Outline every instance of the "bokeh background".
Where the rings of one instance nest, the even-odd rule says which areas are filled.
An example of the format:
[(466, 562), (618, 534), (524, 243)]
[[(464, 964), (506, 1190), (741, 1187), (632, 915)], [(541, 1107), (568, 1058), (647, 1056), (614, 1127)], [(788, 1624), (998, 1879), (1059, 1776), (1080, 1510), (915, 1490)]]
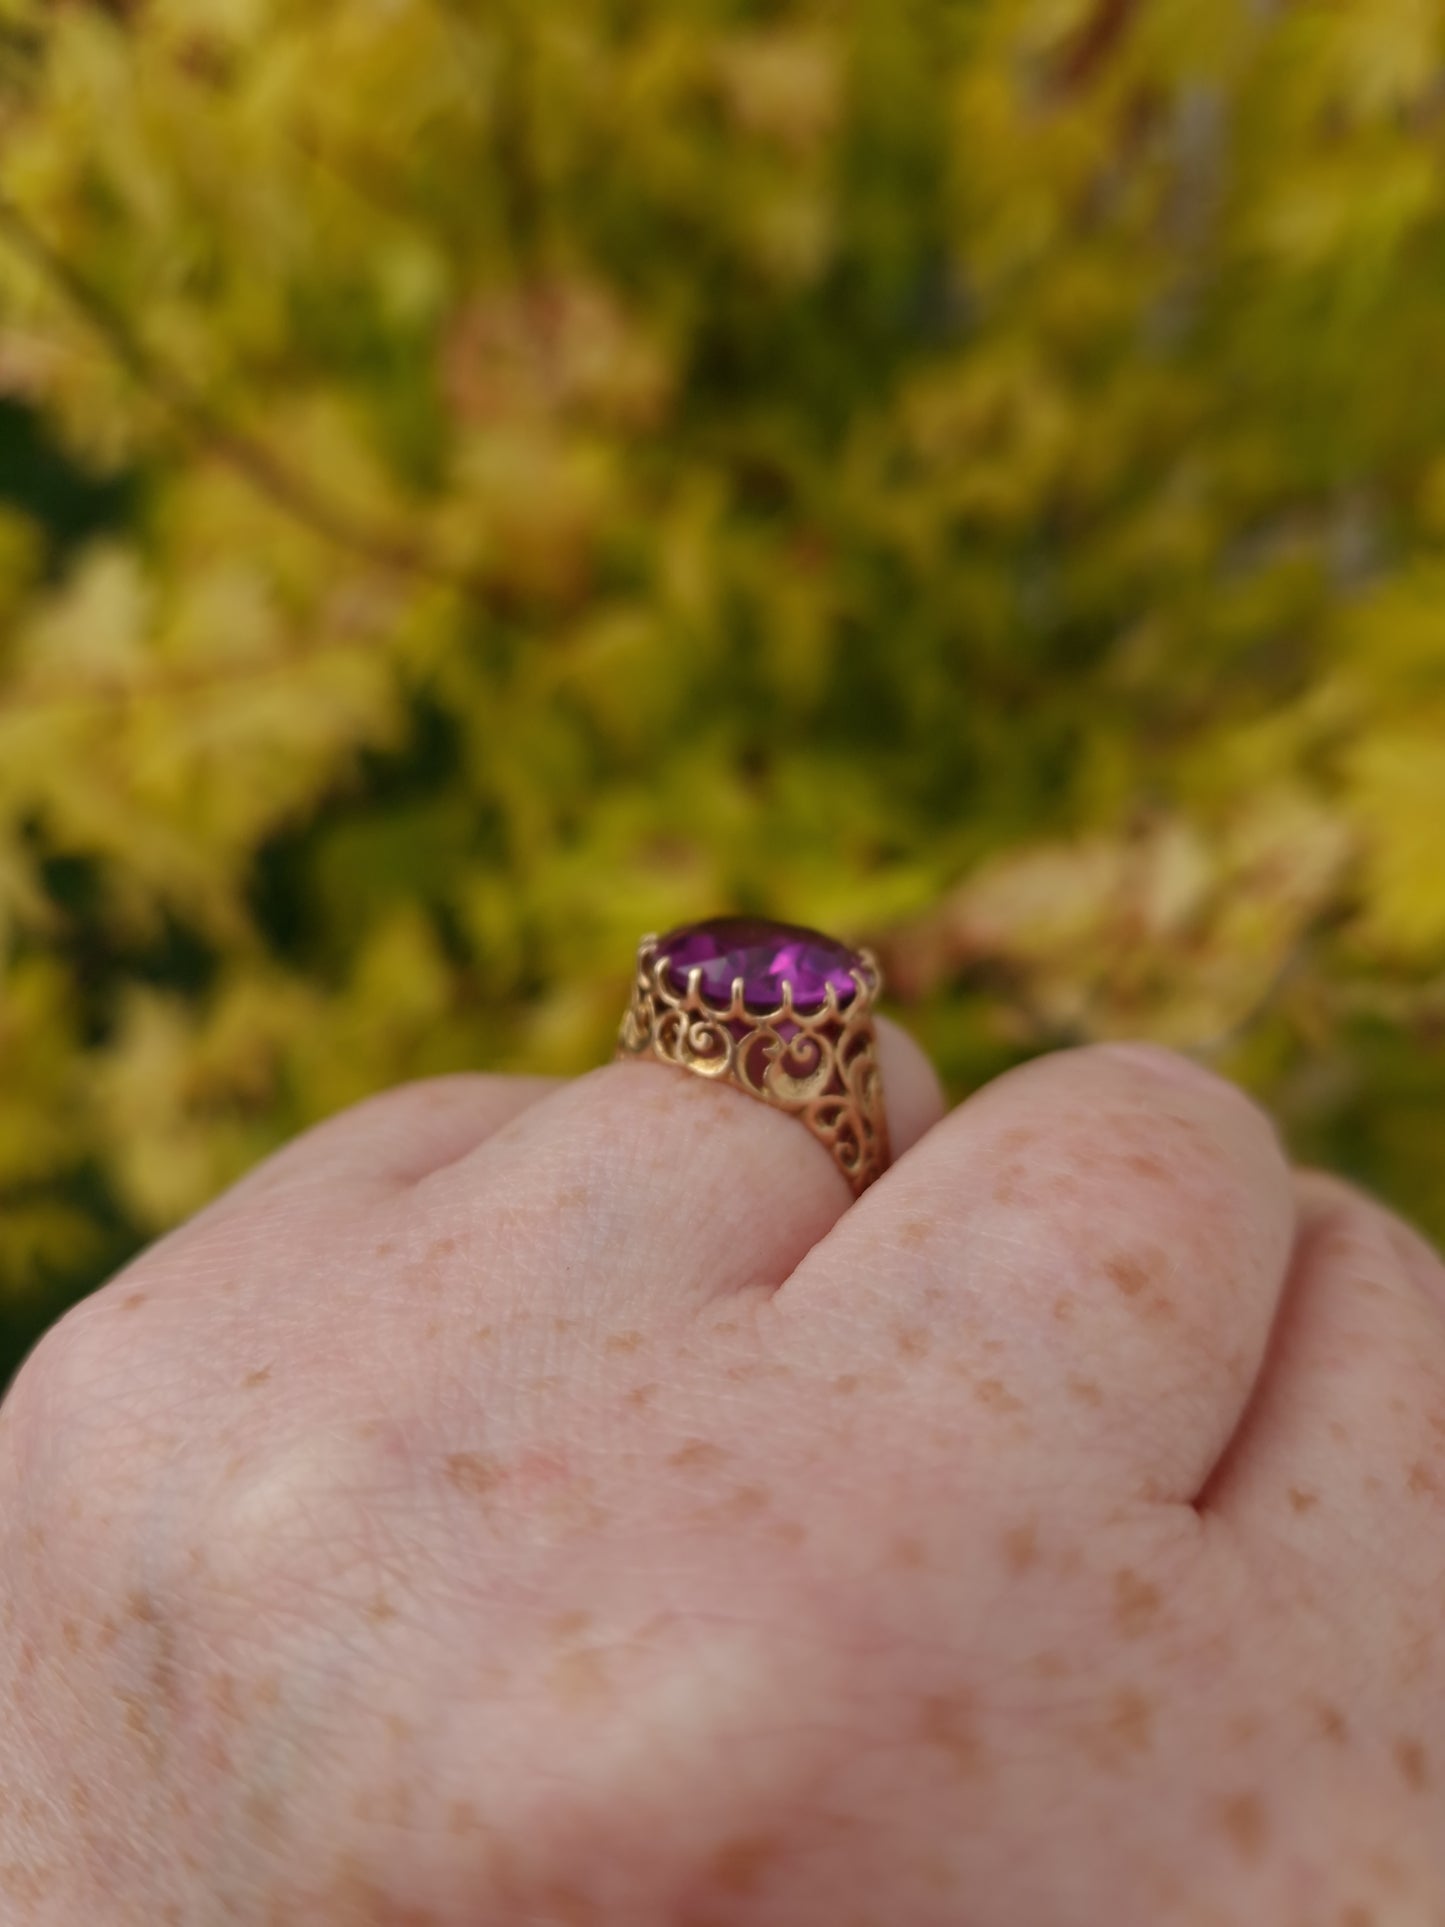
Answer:
[(0, 0), (0, 1379), (55, 1311), (291, 1133), (374, 1087), (455, 1066), (575, 1070), (607, 1052), (639, 932), (726, 907), (795, 916), (879, 944), (899, 1002), (958, 1092), (1029, 1052), (1102, 1034), (1143, 1033), (1204, 1052), (1272, 1103), (1300, 1153), (1353, 1171), (1439, 1231), (1445, 989), (1445, 46), (1434, 0), (71, 0)]

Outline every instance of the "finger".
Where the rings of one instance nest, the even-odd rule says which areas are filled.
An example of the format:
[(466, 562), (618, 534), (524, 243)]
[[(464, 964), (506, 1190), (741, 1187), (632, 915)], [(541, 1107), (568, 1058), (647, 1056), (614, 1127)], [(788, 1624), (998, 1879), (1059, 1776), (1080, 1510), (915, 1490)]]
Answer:
[[(1382, 1614), (1434, 1623), (1445, 1583), (1445, 1277), (1437, 1260), (1427, 1269), (1428, 1246), (1383, 1207), (1337, 1179), (1309, 1172), (1299, 1177), (1300, 1229), (1291, 1278), (1264, 1372), (1242, 1426), (1203, 1498), (1206, 1505), (1274, 1555), (1283, 1544), (1303, 1555), (1338, 1608), (1368, 1626)], [(1402, 1646), (1394, 1623), (1380, 1629), (1375, 1650), (1396, 1657)]]
[[(615, 1310), (635, 1319), (688, 1315), (702, 1302), (750, 1286), (775, 1287), (850, 1206), (851, 1190), (831, 1155), (798, 1118), (727, 1085), (650, 1061), (613, 1063), (549, 1095), (477, 1150), (423, 1183), (424, 1198), (457, 1237), (469, 1263), (480, 1253), (496, 1255), (497, 1288)], [(937, 1076), (917, 1044), (888, 1020), (878, 1020), (877, 1052), (894, 1145), (906, 1150), (943, 1111)]]
[(268, 1157), (181, 1229), (204, 1228), (242, 1212), (261, 1225), (272, 1219), (293, 1228), (319, 1211), (330, 1218), (349, 1203), (363, 1205), (416, 1183), (437, 1168), (457, 1161), (559, 1086), (561, 1079), (458, 1073), (410, 1083), (362, 1100), (314, 1126)]
[(1290, 1249), (1294, 1207), (1288, 1169), (1269, 1121), (1239, 1090), (1185, 1060), (1147, 1046), (1103, 1046), (1038, 1059), (980, 1091), (927, 1136), (804, 1261), (778, 1299), (824, 1370), (842, 1357), (918, 1361), (923, 1374), (911, 1392), (958, 1430), (961, 1446), (992, 1426), (1053, 1479), (1182, 1500), (1198, 1491), (1233, 1432), (1263, 1356)]

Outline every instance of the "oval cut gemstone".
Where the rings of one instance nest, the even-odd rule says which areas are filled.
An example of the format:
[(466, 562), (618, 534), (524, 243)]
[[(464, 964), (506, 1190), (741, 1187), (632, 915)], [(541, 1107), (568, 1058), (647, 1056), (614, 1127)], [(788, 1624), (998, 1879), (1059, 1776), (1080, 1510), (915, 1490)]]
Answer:
[(668, 979), (677, 991), (685, 991), (691, 969), (701, 970), (701, 991), (707, 1002), (723, 1010), (730, 1004), (734, 979), (743, 978), (745, 1004), (755, 1011), (775, 1010), (782, 1004), (784, 984), (791, 986), (794, 1009), (807, 1014), (824, 1008), (827, 986), (832, 985), (840, 1008), (856, 998), (858, 987), (851, 972), (862, 967), (856, 953), (816, 930), (754, 918), (724, 917), (682, 927), (659, 939), (659, 952), (666, 965)]

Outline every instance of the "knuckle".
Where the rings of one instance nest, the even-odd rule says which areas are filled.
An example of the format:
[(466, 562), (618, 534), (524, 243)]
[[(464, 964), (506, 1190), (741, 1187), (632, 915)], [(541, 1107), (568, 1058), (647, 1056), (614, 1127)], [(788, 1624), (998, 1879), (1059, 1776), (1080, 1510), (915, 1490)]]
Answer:
[(28, 1438), (42, 1437), (53, 1428), (64, 1427), (72, 1406), (83, 1401), (82, 1387), (91, 1370), (93, 1312), (84, 1304), (71, 1309), (41, 1337), (22, 1365), (7, 1396), (5, 1408), (15, 1432)]
[(347, 1141), (357, 1136), (406, 1130), (418, 1120), (434, 1115), (461, 1114), (476, 1110), (484, 1112), (518, 1080), (495, 1073), (460, 1071), (410, 1081), (366, 1096), (315, 1127), (312, 1135), (315, 1143)]
[(11, 1476), (39, 1494), (89, 1479), (91, 1473), (103, 1472), (113, 1480), (123, 1442), (136, 1422), (144, 1373), (134, 1340), (123, 1330), (102, 1298), (91, 1298), (72, 1308), (44, 1335), (23, 1364), (4, 1403), (4, 1419), (9, 1432)]
[(376, 1594), (378, 1550), (388, 1537), (384, 1524), (390, 1510), (387, 1475), (370, 1440), (358, 1437), (354, 1429), (327, 1428), (278, 1439), (217, 1467), (212, 1491), (205, 1494), (197, 1529), (203, 1534), (208, 1583), (227, 1597), (274, 1597), (278, 1581), (319, 1588), (336, 1605), (354, 1591), (359, 1601)]

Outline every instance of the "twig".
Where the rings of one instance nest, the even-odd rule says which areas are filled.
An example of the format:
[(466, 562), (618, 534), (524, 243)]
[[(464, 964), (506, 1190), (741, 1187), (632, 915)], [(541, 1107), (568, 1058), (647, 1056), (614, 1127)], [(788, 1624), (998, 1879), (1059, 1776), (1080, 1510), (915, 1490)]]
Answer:
[(90, 322), (116, 359), (142, 387), (158, 398), (188, 433), (279, 508), (328, 543), (359, 553), (392, 570), (445, 582), (476, 596), (487, 593), (477, 579), (429, 554), (414, 538), (403, 532), (370, 526), (327, 498), (282, 463), (267, 446), (223, 418), (199, 390), (174, 369), (164, 364), (82, 272), (50, 245), (12, 201), (0, 195), (0, 236), (28, 261)]
[(1074, 42), (1058, 73), (1058, 84), (1061, 91), (1069, 91), (1087, 84), (1122, 41), (1138, 9), (1139, 0), (1099, 0), (1093, 13)]

